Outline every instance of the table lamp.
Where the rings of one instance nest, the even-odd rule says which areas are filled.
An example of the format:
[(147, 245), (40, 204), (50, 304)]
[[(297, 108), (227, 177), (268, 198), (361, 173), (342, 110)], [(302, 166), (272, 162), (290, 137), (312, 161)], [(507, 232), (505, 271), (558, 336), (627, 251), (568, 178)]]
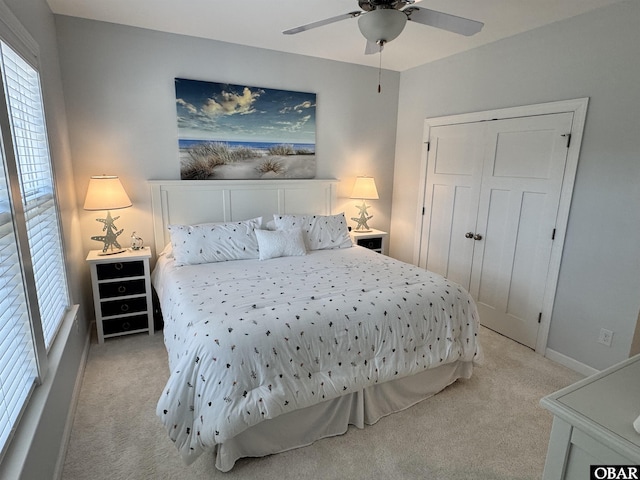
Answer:
[(358, 176), (355, 181), (352, 193), (350, 198), (361, 199), (362, 201), (362, 205), (358, 206), (360, 213), (358, 217), (352, 217), (351, 219), (357, 223), (355, 230), (357, 232), (370, 232), (371, 230), (367, 223), (373, 216), (368, 214), (367, 209), (370, 208), (366, 205), (365, 200), (370, 199), (379, 199), (377, 190), (374, 179), (373, 177), (362, 176)]
[(119, 217), (112, 218), (110, 211), (130, 207), (132, 204), (119, 179), (117, 176), (111, 176), (103, 175), (101, 176), (92, 176), (90, 180), (83, 209), (92, 211), (99, 210), (107, 210), (106, 218), (97, 218), (96, 221), (104, 224), (103, 231), (105, 235), (93, 236), (90, 238), (104, 243), (102, 251), (99, 255), (107, 255), (121, 253), (125, 251), (118, 242), (117, 238), (124, 230), (118, 230), (114, 223)]

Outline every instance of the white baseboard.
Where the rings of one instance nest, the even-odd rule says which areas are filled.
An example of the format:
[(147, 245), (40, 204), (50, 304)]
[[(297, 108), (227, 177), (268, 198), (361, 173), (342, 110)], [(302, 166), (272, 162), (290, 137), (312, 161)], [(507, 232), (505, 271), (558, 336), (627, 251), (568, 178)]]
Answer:
[(90, 345), (91, 333), (90, 328), (86, 336), (86, 340), (75, 383), (71, 403), (66, 421), (57, 463), (52, 479), (57, 480), (62, 480), (62, 476), (64, 468), (64, 464), (70, 440), (74, 420), (79, 398), (81, 388)]
[(589, 376), (594, 374), (599, 373), (599, 370), (582, 363), (572, 358), (555, 351), (551, 349), (547, 348), (545, 351), (545, 357), (568, 368), (586, 376)]

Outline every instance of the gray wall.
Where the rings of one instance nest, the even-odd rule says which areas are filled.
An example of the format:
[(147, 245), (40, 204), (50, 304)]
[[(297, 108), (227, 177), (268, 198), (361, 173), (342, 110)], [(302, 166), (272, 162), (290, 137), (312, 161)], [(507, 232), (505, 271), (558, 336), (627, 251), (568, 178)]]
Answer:
[[(49, 371), (44, 384), (36, 389), (14, 439), (0, 467), (0, 478), (15, 479), (50, 479), (57, 465), (59, 453), (64, 441), (63, 434), (72, 404), (72, 396), (78, 373), (82, 366), (82, 355), (86, 344), (87, 332), (84, 314), (81, 310), (78, 323), (67, 322), (63, 326), (49, 354)], [(62, 221), (68, 277), (71, 287), (72, 304), (80, 302), (82, 295), (80, 274), (85, 268), (77, 211), (74, 180), (70, 155), (65, 107), (59, 65), (54, 18), (45, 0), (5, 0), (6, 4), (40, 46), (40, 72), (48, 131)]]
[[(177, 35), (57, 15), (58, 38), (69, 122), (78, 200), (81, 208), (90, 175), (103, 173), (119, 175), (134, 207), (123, 211), (117, 227), (125, 229), (124, 237), (135, 229), (150, 245), (152, 238), (150, 194), (145, 181), (149, 179), (179, 179), (179, 170), (174, 77), (317, 93), (317, 178), (340, 178), (339, 207), (348, 217), (357, 215), (356, 202), (348, 199), (356, 175), (368, 174), (376, 178), (381, 200), (371, 202), (374, 219), (371, 226), (387, 230), (390, 219), (399, 76), (397, 72), (383, 71), (383, 93), (377, 94), (377, 69)], [(81, 212), (85, 251), (97, 248), (101, 245), (88, 238), (98, 230), (95, 212)]]
[[(405, 72), (401, 76), (390, 249), (392, 256), (412, 261), (424, 118), (585, 97), (590, 99), (548, 344), (548, 348), (599, 370), (628, 357), (640, 305), (640, 149), (638, 141), (640, 110), (640, 56), (640, 2), (631, 0), (560, 22)], [(615, 331), (611, 348), (595, 343), (601, 326)]]

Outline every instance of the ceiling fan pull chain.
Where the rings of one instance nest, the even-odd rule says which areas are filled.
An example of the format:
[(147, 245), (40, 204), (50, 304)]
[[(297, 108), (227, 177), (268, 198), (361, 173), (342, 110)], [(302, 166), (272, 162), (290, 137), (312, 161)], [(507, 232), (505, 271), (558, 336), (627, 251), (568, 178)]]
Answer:
[(382, 49), (383, 51), (384, 42), (382, 41), (378, 41), (379, 47), (379, 76), (378, 89), (378, 93), (381, 93), (381, 75), (382, 55)]

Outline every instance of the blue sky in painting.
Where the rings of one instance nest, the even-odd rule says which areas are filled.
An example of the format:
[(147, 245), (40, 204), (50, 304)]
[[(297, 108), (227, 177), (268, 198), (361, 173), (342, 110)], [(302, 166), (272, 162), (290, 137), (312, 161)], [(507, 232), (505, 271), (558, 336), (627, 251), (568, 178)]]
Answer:
[(315, 124), (316, 94), (297, 92), (175, 78), (179, 139), (203, 139), (216, 141), (269, 142), (282, 143), (298, 143), (315, 144)]

